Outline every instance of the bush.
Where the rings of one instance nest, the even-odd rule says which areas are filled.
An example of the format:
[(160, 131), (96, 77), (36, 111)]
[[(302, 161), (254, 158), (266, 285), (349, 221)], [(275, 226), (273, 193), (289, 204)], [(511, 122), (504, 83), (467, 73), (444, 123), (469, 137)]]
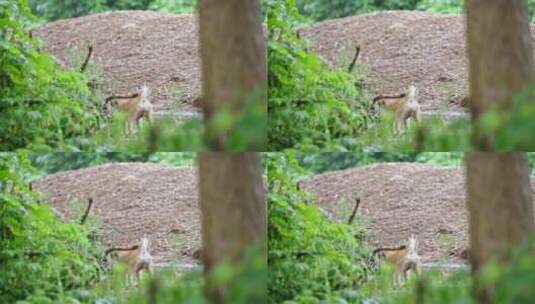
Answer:
[(0, 269), (0, 303), (13, 303), (17, 301), (27, 301), (27, 303), (57, 303), (60, 299), (73, 301), (98, 279), (98, 263), (96, 257), (98, 248), (93, 245), (87, 237), (88, 233), (86, 229), (75, 223), (64, 223), (51, 212), (47, 205), (39, 204), (36, 193), (30, 191), (25, 180), (33, 171), (25, 154), (0, 153)]
[(192, 14), (196, 12), (197, 0), (155, 0), (150, 4), (150, 9), (167, 12), (181, 14)]
[(268, 288), (268, 298), (270, 303), (280, 303), (284, 301), (294, 301), (289, 303), (318, 303), (326, 300), (331, 303), (335, 301), (345, 299), (349, 301), (355, 297), (358, 292), (357, 288), (365, 281), (369, 273), (366, 258), (369, 252), (361, 240), (363, 236), (361, 231), (347, 224), (331, 223), (313, 204), (306, 204), (311, 199), (297, 188), (297, 178), (302, 172), (293, 154), (272, 153), (267, 156), (266, 163), (269, 184), (268, 203), (268, 263), (269, 267)]
[[(297, 0), (297, 4), (299, 11), (309, 19), (313, 21), (318, 21), (355, 15), (368, 12), (382, 10), (419, 10), (430, 11), (438, 13), (459, 14), (463, 12), (464, 8), (464, 0), (363, 0), (359, 1), (345, 0)], [(528, 0), (531, 23), (535, 22), (535, 0)]]
[(56, 61), (47, 54), (37, 50), (38, 43), (28, 36), (28, 26), (32, 20), (26, 0), (0, 1), (0, 150), (6, 151), (21, 148), (31, 148), (39, 150), (72, 145), (90, 135), (99, 127), (100, 123), (98, 107), (99, 101), (88, 87), (86, 76), (76, 72), (62, 70)]
[[(148, 9), (156, 0), (80, 0), (76, 1), (66, 0), (29, 0), (30, 7), (33, 13), (45, 21), (52, 21), (60, 19), (66, 19), (76, 17), (112, 10), (141, 10)], [(157, 0), (156, 3), (162, 3), (162, 0)]]
[(357, 79), (351, 74), (340, 71), (330, 71), (317, 55), (306, 51), (305, 43), (296, 36), (297, 25), (302, 21), (293, 0), (277, 1), (264, 1), (267, 11), (267, 20), (269, 31), (268, 56), (269, 67), (268, 74), (268, 106), (269, 118), (268, 141), (270, 151), (291, 148), (299, 148), (303, 150), (317, 150), (321, 149), (346, 150), (357, 144), (355, 138), (361, 130), (365, 129), (369, 121), (368, 113), (372, 104), (356, 84)]
[[(192, 271), (178, 276), (174, 265), (159, 271), (152, 277), (143, 276), (140, 285), (133, 288), (125, 282), (125, 266), (114, 263), (111, 271), (102, 272), (99, 264), (102, 254), (99, 243), (88, 238), (88, 229), (76, 223), (62, 222), (46, 204), (38, 203), (40, 199), (37, 193), (30, 191), (27, 180), (39, 174), (31, 165), (26, 153), (20, 153), (0, 153), (0, 270), (0, 303), (82, 303), (146, 303), (149, 298), (155, 303), (209, 303), (204, 294), (206, 286), (202, 272)], [(238, 264), (221, 263), (210, 275), (213, 281), (228, 286), (227, 294), (230, 303), (264, 303), (266, 295), (267, 265), (264, 254), (256, 245), (244, 251), (242, 263)], [(152, 156), (156, 160), (165, 160), (175, 163), (190, 162), (193, 154), (189, 153), (178, 157), (174, 155), (162, 155), (158, 153)], [(84, 156), (84, 160), (96, 160), (98, 156)], [(112, 158), (133, 157), (133, 155), (113, 155)], [(64, 157), (76, 159), (73, 155), (66, 154)]]

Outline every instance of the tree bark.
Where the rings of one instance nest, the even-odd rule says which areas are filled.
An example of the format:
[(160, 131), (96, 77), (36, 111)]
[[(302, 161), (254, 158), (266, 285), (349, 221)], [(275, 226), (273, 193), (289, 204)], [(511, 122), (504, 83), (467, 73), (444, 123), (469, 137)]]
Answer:
[(475, 293), (480, 303), (492, 303), (492, 286), (478, 286), (477, 272), (492, 258), (497, 257), (501, 262), (506, 262), (513, 247), (522, 243), (527, 240), (529, 235), (534, 229), (532, 197), (528, 159), (526, 153), (497, 153), (475, 152), (466, 154), (467, 198), (467, 205), (469, 213), (470, 248), (470, 260), (475, 281)]
[(225, 153), (207, 152), (199, 154), (200, 186), (200, 204), (202, 216), (202, 234), (203, 250), (202, 255), (207, 282), (207, 293), (214, 303), (228, 303), (226, 292), (227, 286), (214, 286), (210, 276), (211, 271), (224, 260), (237, 264), (242, 262), (244, 251), (252, 246), (259, 245), (267, 266), (267, 221), (264, 189), (260, 159), (259, 155), (255, 153)]
[[(258, 103), (267, 108), (267, 72), (265, 39), (263, 33), (260, 1), (256, 0), (243, 1), (239, 0), (198, 0), (200, 49), (202, 64), (202, 103), (205, 119), (209, 120), (222, 110), (229, 107), (235, 115), (243, 114), (247, 102)], [(211, 126), (207, 126), (206, 138), (211, 150), (222, 151), (229, 135), (218, 130), (214, 130)]]
[[(507, 111), (512, 103), (512, 96), (525, 89), (533, 79), (534, 65), (533, 61), (532, 40), (530, 33), (528, 11), (526, 0), (465, 0), (467, 19), (467, 44), (469, 63), (470, 97), (472, 117), (473, 121), (478, 118), (493, 105), (497, 105), (500, 110)], [(491, 149), (493, 138), (492, 134), (482, 135), (475, 134), (473, 139), (478, 149), (487, 151)]]

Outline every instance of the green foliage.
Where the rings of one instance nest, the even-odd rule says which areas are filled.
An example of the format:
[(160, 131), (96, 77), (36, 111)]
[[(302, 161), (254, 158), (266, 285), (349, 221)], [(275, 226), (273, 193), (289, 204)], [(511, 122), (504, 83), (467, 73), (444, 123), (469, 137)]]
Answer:
[(203, 140), (204, 128), (202, 121), (199, 119), (193, 119), (178, 125), (176, 121), (167, 118), (157, 119), (152, 125), (145, 123), (142, 124), (140, 129), (128, 133), (125, 127), (126, 123), (126, 118), (123, 113), (116, 111), (109, 124), (97, 132), (93, 138), (93, 145), (100, 147), (100, 151), (120, 151), (124, 152), (135, 151), (139, 153), (151, 153), (157, 151), (201, 151), (207, 149)]
[(529, 152), (528, 155), (529, 166), (530, 166), (532, 176), (533, 175), (535, 175), (535, 152)]
[[(473, 297), (474, 282), (468, 271), (460, 271), (448, 274), (437, 271), (425, 272), (422, 280), (410, 280), (408, 284), (400, 288), (393, 288), (391, 273), (385, 272), (373, 278), (363, 289), (367, 298), (373, 298), (380, 303), (390, 304), (435, 303), (439, 304), (460, 303), (478, 303)], [(478, 280), (482, 283), (494, 285), (494, 303), (531, 303), (535, 297), (535, 291), (533, 287), (535, 283), (535, 257), (533, 253), (533, 241), (529, 244), (513, 249), (512, 257), (510, 263), (499, 263), (494, 260), (487, 264), (477, 275)]]
[(196, 159), (196, 153), (186, 152), (157, 152), (152, 154), (144, 153), (120, 152), (104, 152), (100, 153), (88, 152), (69, 152), (61, 153), (31, 153), (29, 154), (32, 165), (39, 171), (38, 175), (55, 173), (61, 171), (74, 170), (92, 166), (115, 162), (150, 162), (166, 164), (177, 166), (194, 166)]
[(197, 118), (178, 124), (174, 119), (157, 119), (153, 125), (145, 124), (133, 134), (125, 134), (125, 117), (120, 112), (115, 113), (111, 123), (97, 133), (92, 140), (104, 151), (128, 151), (145, 152), (166, 151), (186, 151), (197, 152), (210, 149), (209, 143), (215, 137), (224, 134), (226, 140), (222, 150), (229, 151), (266, 151), (267, 142), (266, 130), (267, 126), (267, 112), (265, 103), (253, 99), (246, 103), (243, 110), (239, 111), (224, 108), (210, 119), (202, 121)]
[(356, 296), (358, 286), (365, 280), (369, 272), (365, 262), (368, 251), (361, 240), (362, 232), (346, 224), (331, 223), (313, 204), (307, 204), (309, 197), (297, 189), (297, 177), (303, 173), (293, 154), (272, 153), (267, 156), (266, 163), (269, 184), (268, 201), (268, 263), (269, 267), (268, 288), (268, 298), (270, 303), (279, 303), (285, 301), (289, 303), (319, 303), (323, 301), (331, 303), (349, 301)]
[[(150, 303), (210, 303), (203, 294), (207, 284), (201, 272), (195, 271), (178, 275), (174, 266), (157, 273), (154, 277), (143, 276), (141, 286), (130, 286), (125, 279), (125, 268), (115, 264), (110, 272), (101, 272), (98, 263), (102, 254), (99, 244), (88, 240), (88, 230), (75, 223), (65, 223), (58, 219), (46, 204), (38, 204), (38, 194), (29, 190), (27, 180), (37, 174), (26, 154), (22, 153), (0, 153), (0, 270), (0, 303), (85, 303), (105, 302), (118, 303), (146, 303), (148, 298)], [(265, 256), (258, 246), (252, 246), (244, 251), (241, 262), (232, 264), (223, 262), (208, 276), (208, 281), (228, 286), (227, 292), (229, 303), (265, 303), (266, 291), (267, 267)], [(69, 166), (84, 165), (88, 162), (136, 157), (135, 155), (108, 154), (92, 155), (56, 154), (38, 155), (33, 154), (33, 158), (44, 157), (36, 162), (43, 164), (48, 160), (54, 162), (63, 157), (65, 162), (74, 162)], [(150, 157), (152, 161), (167, 161), (174, 164), (192, 162), (194, 153), (156, 153)]]
[(105, 0), (76, 1), (68, 0), (29, 0), (29, 4), (31, 9), (34, 14), (45, 20), (51, 21), (59, 19), (63, 19), (80, 16), (95, 12), (99, 12), (103, 10), (106, 2)]
[[(201, 271), (195, 270), (180, 274), (172, 267), (161, 268), (153, 277), (142, 276), (140, 284), (133, 288), (125, 282), (125, 269), (120, 265), (116, 265), (109, 274), (99, 282), (88, 296), (87, 303), (93, 303), (98, 300), (106, 300), (112, 303), (125, 304), (159, 303), (166, 304), (179, 303), (206, 304), (211, 303), (204, 294), (207, 280)], [(266, 291), (267, 267), (264, 255), (260, 253), (256, 245), (244, 251), (243, 262), (239, 264), (222, 263), (212, 272), (208, 276), (210, 281), (227, 286), (228, 303), (246, 304), (251, 303), (266, 303)]]
[(316, 150), (323, 148), (334, 150), (345, 150), (349, 146), (357, 144), (355, 138), (369, 123), (368, 113), (371, 103), (360, 88), (355, 85), (356, 80), (353, 75), (340, 71), (330, 71), (317, 55), (306, 51), (305, 43), (296, 36), (297, 26), (302, 21), (293, 0), (276, 1), (270, 0), (264, 2), (267, 10), (267, 20), (269, 31), (268, 56), (269, 67), (268, 76), (268, 102), (269, 118), (268, 141), (270, 150), (279, 150), (289, 148), (298, 148), (302, 150)]
[[(143, 10), (148, 8), (154, 0), (104, 0), (105, 9), (108, 10)], [(85, 2), (83, 1), (78, 1), (81, 2)]]
[[(375, 163), (398, 162), (418, 162), (429, 163), (442, 166), (461, 166), (464, 153), (460, 152), (433, 152), (411, 153), (379, 152), (369, 153), (365, 152), (363, 153), (332, 152), (328, 153), (297, 153), (296, 156), (301, 166), (312, 174), (318, 174), (327, 171), (341, 170), (348, 168), (367, 165)], [(531, 157), (535, 160), (535, 155), (531, 155)]]
[(48, 54), (37, 51), (37, 43), (28, 36), (28, 25), (32, 19), (25, 0), (0, 1), (0, 150), (6, 151), (20, 148), (47, 149), (54, 147), (65, 146), (89, 135), (99, 127), (98, 98), (88, 89), (86, 76), (76, 72), (64, 71), (59, 66)]
[(196, 161), (196, 153), (184, 152), (174, 152), (170, 153), (166, 152), (158, 152), (150, 155), (149, 160), (152, 162), (167, 164), (177, 166), (191, 166), (195, 165)]
[(495, 151), (535, 151), (535, 137), (532, 135), (535, 134), (535, 102), (532, 101), (535, 94), (535, 87), (530, 89), (514, 97), (512, 107), (506, 111), (501, 110), (496, 107), (486, 112), (477, 122), (474, 127), (474, 132), (475, 136), (490, 134), (492, 135), (493, 141), (491, 149)]
[(33, 171), (25, 154), (0, 153), (0, 269), (0, 303), (13, 303), (17, 301), (27, 301), (23, 303), (51, 303), (76, 301), (77, 295), (84, 292), (98, 277), (98, 264), (95, 258), (97, 249), (88, 239), (86, 229), (74, 223), (64, 223), (53, 214), (47, 205), (37, 204), (37, 194), (30, 191), (25, 180)]
[(154, 10), (163, 11), (171, 13), (182, 14), (195, 14), (197, 5), (197, 0), (155, 0), (150, 4), (150, 9)]
[[(142, 10), (147, 9), (153, 4), (154, 0), (82, 0), (78, 1), (66, 0), (29, 0), (29, 4), (32, 12), (40, 18), (46, 21), (53, 21), (59, 19), (64, 19), (81, 16), (112, 10)], [(161, 3), (164, 1), (155, 1)]]
[(533, 100), (535, 89), (531, 88), (526, 91), (514, 96), (512, 106), (508, 109), (491, 108), (475, 121), (471, 122), (467, 119), (459, 119), (449, 122), (439, 118), (433, 118), (425, 119), (420, 127), (413, 124), (402, 134), (396, 134), (392, 126), (393, 117), (386, 112), (377, 123), (373, 123), (369, 129), (362, 133), (360, 140), (369, 149), (376, 151), (468, 151), (477, 150), (478, 146), (474, 142), (474, 138), (486, 135), (493, 139), (489, 149), (493, 151), (505, 152), (516, 151), (533, 151), (535, 147), (535, 120), (535, 104)]
[[(399, 10), (403, 9), (408, 10), (413, 10), (417, 8), (419, 4), (423, 7), (431, 8), (438, 5), (443, 6), (442, 2), (448, 2), (448, 0), (432, 0), (428, 1), (414, 0), (363, 0), (359, 1), (343, 0), (336, 0), (332, 1), (328, 0), (297, 0), (297, 4), (299, 9), (302, 14), (315, 21), (330, 19), (348, 16), (379, 10)], [(420, 4), (420, 2), (426, 2), (426, 4)], [(459, 2), (454, 0), (452, 2)]]
[(314, 1), (302, 0), (296, 0), (297, 7), (302, 14), (315, 21), (320, 21), (326, 19), (330, 19), (348, 16), (361, 12), (366, 12), (372, 9), (371, 5), (373, 1), (369, 0), (358, 1), (336, 0), (332, 1), (326, 0), (318, 0)]
[(147, 161), (149, 156), (148, 154), (127, 153), (111, 152), (103, 153), (81, 152), (70, 152), (66, 153), (31, 153), (30, 158), (33, 166), (39, 170), (44, 174), (50, 174), (60, 171), (73, 170), (111, 162), (124, 162)]
[[(297, 153), (296, 156), (301, 166), (313, 174), (318, 174), (327, 171), (341, 170), (348, 168), (366, 165), (374, 163), (391, 162), (414, 162), (416, 157), (414, 153), (397, 153), (383, 152), (365, 153), (332, 152), (328, 153)], [(439, 153), (430, 153), (433, 154), (441, 154)]]
[(434, 164), (444, 166), (454, 166), (461, 167), (464, 153), (460, 152), (424, 152), (419, 154), (416, 158), (417, 162), (422, 162)]
[(400, 287), (395, 284), (393, 278), (393, 270), (389, 267), (382, 267), (381, 271), (370, 280), (363, 288), (363, 295), (362, 300), (367, 299), (374, 299), (377, 303), (390, 304), (433, 303), (439, 304), (462, 303), (474, 303), (471, 291), (471, 281), (469, 272), (463, 270), (451, 273), (445, 273), (438, 270), (432, 270), (428, 272), (424, 272), (420, 280), (415, 277), (410, 277), (408, 283)]
[(392, 113), (384, 111), (380, 117), (380, 119), (371, 124), (369, 129), (362, 133), (360, 138), (361, 142), (367, 150), (376, 151), (401, 151), (405, 152), (434, 151), (468, 151), (472, 149), (471, 138), (470, 140), (471, 129), (469, 120), (463, 118), (450, 121), (438, 117), (424, 118), (420, 126), (413, 123), (409, 124), (408, 129), (399, 134), (393, 127), (394, 117)]
[[(463, 12), (464, 8), (464, 0), (364, 0), (360, 1), (344, 0), (297, 0), (297, 4), (300, 12), (308, 18), (314, 21), (320, 21), (326, 19), (330, 19), (354, 15), (373, 11), (384, 10), (419, 10), (430, 11), (438, 13), (459, 14)], [(535, 23), (535, 0), (527, 0), (531, 22)]]
[(173, 13), (185, 13), (192, 14), (196, 11), (197, 0), (81, 0), (77, 1), (69, 0), (29, 0), (29, 4), (32, 12), (44, 21), (53, 21), (59, 19), (64, 19), (93, 14), (107, 11), (122, 10), (146, 10), (148, 9)]
[(464, 1), (460, 0), (420, 0), (417, 7), (420, 10), (430, 11), (438, 13), (456, 14), (460, 14), (464, 8)]

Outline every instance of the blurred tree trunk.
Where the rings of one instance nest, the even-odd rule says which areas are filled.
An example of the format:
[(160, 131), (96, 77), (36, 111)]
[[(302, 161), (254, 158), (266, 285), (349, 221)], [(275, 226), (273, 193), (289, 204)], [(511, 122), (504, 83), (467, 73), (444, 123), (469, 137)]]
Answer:
[[(528, 8), (525, 0), (465, 0), (467, 19), (467, 44), (469, 63), (470, 93), (470, 102), (472, 117), (475, 120), (496, 103), (501, 110), (506, 111), (512, 103), (512, 96), (526, 88), (533, 78), (534, 65), (533, 60), (532, 41), (529, 25)], [(474, 134), (474, 142), (478, 149), (489, 151), (493, 140), (492, 135), (485, 136)]]
[[(239, 0), (199, 0), (199, 28), (200, 50), (202, 62), (202, 104), (206, 121), (211, 118), (224, 108), (229, 107), (236, 114), (242, 113), (247, 102), (259, 103), (267, 108), (267, 80), (266, 47), (263, 33), (260, 0), (243, 1)], [(211, 150), (221, 151), (229, 135), (209, 127), (206, 133), (206, 138)]]
[(266, 242), (267, 230), (267, 221), (264, 189), (260, 157), (255, 153), (226, 153), (206, 152), (199, 155), (200, 183), (200, 204), (202, 216), (202, 238), (203, 246), (202, 255), (207, 282), (207, 293), (214, 303), (229, 303), (226, 297), (226, 286), (215, 286), (208, 275), (224, 258), (236, 264), (242, 262), (244, 251), (253, 245), (259, 245), (267, 264), (267, 246)]
[[(497, 257), (504, 262), (508, 260), (508, 256), (514, 246), (526, 241), (529, 235), (534, 229), (534, 224), (532, 200), (532, 191), (530, 183), (530, 173), (527, 155), (523, 153), (497, 153), (475, 152), (466, 154), (467, 186), (467, 205), (469, 213), (470, 248), (470, 259), (473, 275), (477, 274), (481, 267), (493, 257)], [(492, 286), (484, 286), (480, 288), (476, 287), (475, 292), (480, 303), (493, 303)]]

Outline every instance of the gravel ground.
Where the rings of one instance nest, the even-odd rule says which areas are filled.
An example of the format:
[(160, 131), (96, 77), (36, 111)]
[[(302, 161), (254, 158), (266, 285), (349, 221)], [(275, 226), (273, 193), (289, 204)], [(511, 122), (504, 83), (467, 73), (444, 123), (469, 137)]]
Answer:
[(89, 45), (93, 45), (94, 51), (91, 63), (96, 63), (101, 69), (105, 94), (121, 94), (133, 94), (141, 85), (146, 84), (152, 89), (152, 100), (157, 112), (172, 110), (195, 111), (194, 105), (199, 106), (196, 100), (200, 95), (200, 59), (198, 53), (197, 19), (193, 15), (174, 15), (149, 11), (117, 11), (51, 22), (33, 31), (34, 35), (45, 42), (45, 48), (59, 59), (64, 67), (70, 67), (72, 54), (76, 53), (84, 59)]
[[(419, 163), (386, 163), (324, 173), (316, 176), (301, 183), (302, 189), (311, 192), (317, 199), (318, 205), (334, 220), (347, 222), (354, 204), (352, 198), (356, 192), (362, 201), (358, 212), (371, 236), (371, 242), (376, 246), (397, 246), (405, 243), (411, 233), (419, 240), (419, 252), (424, 263), (434, 263), (442, 261), (459, 262), (459, 257), (448, 257), (451, 250), (464, 248), (468, 241), (468, 215), (465, 206), (464, 170), (458, 167), (448, 168)], [(532, 186), (535, 190), (535, 178), (532, 178)]]
[(137, 243), (145, 234), (151, 241), (151, 252), (157, 264), (194, 264), (193, 252), (200, 247), (201, 241), (200, 231), (201, 227), (198, 206), (198, 178), (196, 169), (188, 167), (181, 168), (149, 163), (116, 163), (53, 174), (34, 182), (35, 189), (42, 192), (46, 201), (60, 213), (66, 220), (79, 219), (82, 210), (86, 207), (88, 198), (93, 197), (94, 203), (90, 215), (101, 222), (100, 232), (105, 246), (129, 246)]
[(417, 11), (387, 11), (359, 15), (320, 22), (300, 31), (301, 35), (310, 42), (312, 50), (316, 51), (333, 67), (341, 66), (345, 68), (354, 54), (355, 46), (361, 46), (360, 61), (367, 66), (372, 86), (378, 94), (398, 94), (406, 91), (410, 83), (414, 82), (420, 90), (420, 103), (424, 113), (442, 111), (449, 113), (461, 113), (466, 110), (461, 105), (462, 99), (468, 95), (468, 72), (466, 52), (464, 15), (446, 15)]

